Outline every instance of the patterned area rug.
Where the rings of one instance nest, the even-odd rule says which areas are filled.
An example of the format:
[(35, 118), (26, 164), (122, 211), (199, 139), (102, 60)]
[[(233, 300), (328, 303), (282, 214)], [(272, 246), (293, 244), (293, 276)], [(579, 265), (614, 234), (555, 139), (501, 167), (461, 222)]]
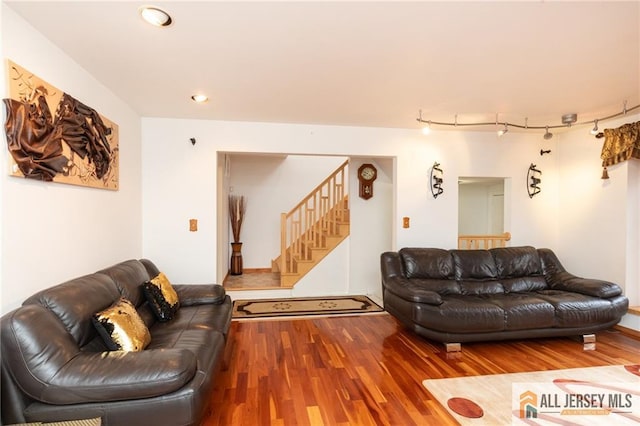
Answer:
[(367, 313), (382, 312), (384, 309), (365, 296), (337, 296), (335, 297), (309, 298), (254, 299), (256, 300), (238, 300), (234, 301), (233, 318), (255, 318), (289, 316), (320, 315), (360, 314)]
[(425, 387), (461, 425), (578, 425), (638, 425), (640, 421), (640, 365), (612, 366), (479, 376), (445, 379), (430, 379), (422, 381)]
[(102, 423), (100, 418), (92, 418), (94, 419), (78, 420), (72, 420), (59, 422), (45, 423), (40, 422), (22, 423), (14, 425), (7, 425), (10, 426), (100, 426)]

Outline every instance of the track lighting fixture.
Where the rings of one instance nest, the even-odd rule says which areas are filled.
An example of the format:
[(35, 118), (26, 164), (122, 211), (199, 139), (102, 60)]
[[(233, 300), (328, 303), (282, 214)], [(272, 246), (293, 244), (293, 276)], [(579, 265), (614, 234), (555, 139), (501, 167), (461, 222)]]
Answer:
[(524, 125), (515, 123), (505, 122), (500, 122), (496, 116), (496, 122), (478, 122), (460, 123), (456, 113), (454, 122), (446, 122), (431, 120), (426, 120), (422, 118), (421, 109), (417, 121), (421, 123), (427, 124), (430, 129), (433, 126), (462, 127), (473, 127), (493, 125), (494, 126), (505, 126), (497, 132), (500, 137), (505, 134), (510, 127), (526, 130), (545, 130), (543, 137), (545, 139), (550, 139), (554, 136), (548, 129), (564, 128), (579, 125), (594, 124), (594, 128), (591, 131), (592, 134), (598, 134), (598, 123), (625, 115), (630, 112), (640, 108), (640, 104), (634, 106), (630, 108), (626, 107), (628, 102), (624, 101), (623, 111), (605, 117), (601, 117), (593, 120), (578, 122), (576, 113), (565, 114), (561, 118), (562, 124), (558, 125), (530, 126), (527, 118)]
[(508, 132), (508, 128), (506, 122), (504, 125), (504, 128), (499, 130), (497, 133), (498, 136), (500, 137), (504, 135), (504, 134)]
[[(431, 133), (430, 121), (427, 121), (425, 126), (423, 126), (422, 130), (422, 134), (427, 135)], [(423, 122), (422, 121), (422, 112), (423, 111), (419, 110), (419, 121)]]

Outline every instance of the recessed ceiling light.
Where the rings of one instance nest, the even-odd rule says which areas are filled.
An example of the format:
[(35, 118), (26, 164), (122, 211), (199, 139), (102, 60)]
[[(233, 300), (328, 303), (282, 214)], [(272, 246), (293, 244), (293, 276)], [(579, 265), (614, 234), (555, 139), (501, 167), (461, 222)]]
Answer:
[(139, 12), (142, 18), (147, 22), (152, 25), (160, 27), (165, 27), (171, 25), (172, 19), (168, 13), (161, 9), (156, 7), (150, 6), (144, 6), (139, 8)]
[(194, 102), (199, 103), (204, 103), (208, 101), (208, 97), (206, 95), (202, 94), (198, 94), (191, 96), (191, 98)]

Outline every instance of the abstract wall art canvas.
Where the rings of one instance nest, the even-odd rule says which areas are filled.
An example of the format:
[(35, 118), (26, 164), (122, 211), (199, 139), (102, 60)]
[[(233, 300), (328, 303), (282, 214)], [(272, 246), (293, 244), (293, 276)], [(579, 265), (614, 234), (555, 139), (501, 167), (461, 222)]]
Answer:
[(117, 190), (119, 183), (119, 149), (118, 126), (93, 109), (66, 93), (54, 87), (13, 62), (8, 60), (9, 98), (3, 100), (6, 116), (4, 126), (9, 154), (9, 173), (14, 176), (43, 181), (66, 183), (104, 189)]

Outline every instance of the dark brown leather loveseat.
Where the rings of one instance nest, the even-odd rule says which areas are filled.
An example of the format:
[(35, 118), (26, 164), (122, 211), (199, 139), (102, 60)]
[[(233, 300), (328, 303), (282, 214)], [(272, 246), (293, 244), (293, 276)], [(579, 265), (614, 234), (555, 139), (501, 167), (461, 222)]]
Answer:
[(551, 250), (526, 246), (480, 250), (447, 250), (435, 248), (404, 248), (397, 252), (386, 252), (381, 255), (381, 267), (384, 308), (403, 324), (424, 337), (448, 344), (448, 348), (458, 351), (460, 343), (467, 342), (560, 336), (589, 335), (617, 324), (627, 311), (628, 301), (618, 285), (607, 281), (580, 278), (568, 273)]
[[(206, 413), (215, 378), (222, 359), (231, 319), (231, 300), (220, 285), (173, 285), (181, 303), (174, 318), (165, 322), (157, 321), (143, 293), (142, 285), (160, 272), (150, 260), (127, 260), (95, 273), (77, 278), (44, 290), (28, 298), (21, 307), (3, 316), (1, 321), (2, 420), (4, 424), (27, 422), (47, 422), (79, 419), (102, 418), (102, 425), (198, 425)], [(131, 301), (150, 332), (151, 339), (146, 349), (139, 352), (109, 351), (92, 322), (93, 315), (111, 305), (122, 297)]]

